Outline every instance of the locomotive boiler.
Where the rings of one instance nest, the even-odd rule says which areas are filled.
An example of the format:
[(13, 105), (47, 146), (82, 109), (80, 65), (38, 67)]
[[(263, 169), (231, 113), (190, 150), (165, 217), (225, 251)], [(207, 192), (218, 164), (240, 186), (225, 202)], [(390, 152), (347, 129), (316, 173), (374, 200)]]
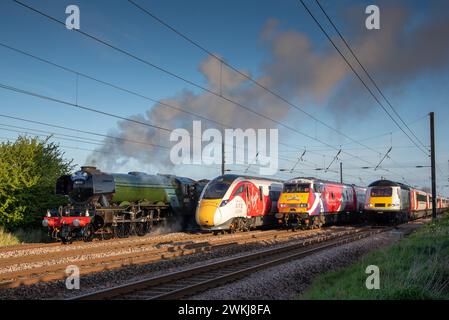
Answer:
[(49, 228), (49, 234), (53, 237), (60, 239), (64, 242), (69, 242), (74, 238), (81, 238), (88, 242), (96, 236), (107, 237), (116, 236), (122, 238), (134, 234), (142, 236), (149, 232), (153, 226), (177, 224), (184, 227), (191, 220), (198, 201), (198, 196), (206, 182), (202, 181), (197, 182), (189, 178), (162, 174), (152, 175), (140, 172), (118, 173), (105, 173), (94, 167), (82, 167), (80, 171), (75, 172), (74, 174), (61, 176), (56, 182), (56, 194), (67, 196), (70, 201), (70, 205), (53, 212), (48, 212), (42, 224)]

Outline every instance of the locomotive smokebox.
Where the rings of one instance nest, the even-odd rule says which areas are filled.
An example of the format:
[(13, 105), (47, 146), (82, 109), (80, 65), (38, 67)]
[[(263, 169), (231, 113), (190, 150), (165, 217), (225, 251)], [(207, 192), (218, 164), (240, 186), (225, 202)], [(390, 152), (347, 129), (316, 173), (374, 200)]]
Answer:
[(115, 185), (113, 176), (102, 172), (95, 167), (88, 166), (80, 168), (82, 169), (74, 173), (75, 174), (62, 176), (57, 180), (56, 189), (56, 194), (65, 195), (69, 197), (71, 201), (77, 204), (84, 204), (90, 202), (94, 197), (98, 197), (100, 195), (104, 195), (113, 194), (115, 191)]

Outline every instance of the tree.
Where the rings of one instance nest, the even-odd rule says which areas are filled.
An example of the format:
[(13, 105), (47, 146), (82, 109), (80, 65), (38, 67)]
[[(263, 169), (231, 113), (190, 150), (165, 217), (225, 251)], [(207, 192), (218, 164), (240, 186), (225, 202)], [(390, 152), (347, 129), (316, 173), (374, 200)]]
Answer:
[(72, 168), (72, 161), (65, 160), (57, 144), (47, 142), (50, 137), (42, 141), (37, 138), (31, 138), (24, 136), (19, 136), (15, 142), (8, 141), (0, 144), (0, 226), (10, 229), (33, 226), (41, 220), (47, 209), (54, 208), (67, 203), (66, 198), (54, 194), (56, 179), (60, 176), (68, 173)]

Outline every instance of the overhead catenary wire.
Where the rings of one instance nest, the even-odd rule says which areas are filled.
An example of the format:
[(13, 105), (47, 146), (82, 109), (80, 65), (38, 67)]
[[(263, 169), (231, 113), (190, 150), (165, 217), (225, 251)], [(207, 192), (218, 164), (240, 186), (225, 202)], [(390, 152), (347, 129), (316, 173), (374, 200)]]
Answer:
[(126, 0), (130, 3), (146, 14), (154, 19), (164, 26), (172, 31), (193, 45), (212, 57), (216, 59), (220, 62), (220, 66), (225, 65), (235, 72), (282, 101), (292, 107), (298, 110), (312, 119), (342, 136), (350, 140), (351, 142), (356, 143), (374, 152), (378, 153), (380, 152), (356, 140), (337, 129), (331, 126), (305, 110), (296, 104), (293, 103), (282, 96), (278, 93), (267, 87), (256, 80), (249, 75), (243, 72), (212, 52), (208, 49), (177, 29), (172, 26), (150, 11), (137, 3), (133, 0)]
[[(172, 105), (155, 99), (142, 94), (130, 89), (125, 88), (97, 78), (87, 74), (51, 61), (49, 60), (11, 46), (4, 43), (0, 42), (0, 46), (21, 54), (41, 62), (52, 66), (76, 75), (77, 77), (80, 76), (85, 78), (99, 83), (112, 88), (153, 102), (164, 107), (174, 109), (180, 112), (188, 114), (199, 118), (219, 125), (224, 128), (225, 127), (236, 129), (229, 125), (215, 120), (201, 115), (197, 113), (181, 108)], [(280, 142), (279, 144), (289, 148), (294, 149), (290, 144)], [(75, 104), (79, 104), (76, 101)]]
[[(92, 149), (83, 148), (79, 147), (64, 145), (58, 144), (58, 148), (59, 147), (63, 149), (77, 150), (104, 154), (115, 154), (112, 152), (108, 151), (104, 151)], [(201, 169), (212, 170), (216, 170), (219, 165), (215, 164), (211, 164), (206, 166), (204, 165), (193, 164), (189, 164), (189, 166), (195, 166), (203, 168)], [(6, 142), (10, 141), (10, 139), (6, 137), (0, 137), (0, 140), (6, 141)], [(244, 171), (238, 170), (234, 170), (233, 171), (238, 172), (242, 172)], [(41, 136), (44, 137), (48, 137), (46, 136)]]
[(374, 99), (377, 103), (385, 112), (395, 124), (409, 139), (415, 146), (428, 157), (428, 150), (421, 149), (423, 148), (413, 139), (410, 136), (400, 125), (394, 117), (392, 116), (379, 99), (369, 87), (345, 56), (332, 39), (329, 34), (324, 28), (315, 16), (310, 10), (304, 2), (304, 0), (299, 0), (308, 13), (318, 26), (340, 55), (348, 66), (360, 81), (362, 84)]
[[(333, 148), (333, 146), (323, 141), (283, 123), (277, 120), (273, 119), (229, 98), (224, 96), (221, 96), (215, 92), (201, 85), (176, 74), (166, 69), (148, 61), (133, 54), (93, 35), (78, 29), (72, 29), (75, 31), (89, 38), (106, 46), (130, 57), (138, 61), (176, 78), (216, 96), (259, 116), (260, 117), (265, 119), (301, 135)], [(18, 0), (13, 0), (14, 2), (59, 24), (65, 27), (65, 23), (49, 15)], [(372, 165), (372, 163), (366, 160), (356, 156), (359, 160)], [(353, 156), (352, 154), (345, 152), (347, 154)]]
[[(230, 68), (232, 70), (253, 83), (292, 107), (300, 111), (321, 124), (334, 131), (355, 143), (359, 144), (365, 148), (377, 153), (381, 154), (380, 152), (350, 137), (317, 118), (300, 107), (294, 104), (283, 97), (277, 93), (265, 86), (260, 83), (249, 75), (243, 72), (212, 52), (208, 49), (174, 27), (162, 19), (146, 8), (140, 5), (134, 0), (129, 0), (127, 1), (140, 10), (144, 13), (149, 16), (193, 45), (212, 57), (219, 61), (220, 65), (220, 73), (223, 64)], [(401, 120), (407, 127), (410, 131), (410, 129), (401, 117)], [(220, 88), (220, 97), (222, 94)], [(417, 138), (413, 132), (411, 133)], [(388, 102), (394, 110), (392, 105)], [(402, 128), (398, 127), (402, 130), (403, 132)], [(397, 113), (395, 109), (395, 113)], [(394, 161), (393, 159), (390, 160)]]
[[(118, 140), (124, 142), (133, 143), (142, 145), (146, 145), (163, 149), (167, 151), (170, 150), (170, 147), (136, 140), (128, 139), (123, 138), (99, 133), (95, 132), (77, 129), (64, 126), (57, 125), (44, 122), (26, 119), (24, 118), (0, 114), (0, 117), (36, 124), (42, 125), (54, 128), (62, 129), (70, 131), (98, 136), (103, 137), (109, 139)], [(66, 138), (57, 138), (60, 139), (91, 144), (103, 145), (102, 141), (93, 139), (64, 134), (36, 129), (10, 125), (0, 123), (0, 126), (4, 126), (19, 129), (39, 132), (44, 133), (51, 135), (57, 136), (68, 137)], [(293, 163), (296, 160), (292, 159), (283, 157), (277, 157), (281, 160)], [(20, 130), (9, 130), (7, 131), (21, 132), (25, 132)], [(110, 140), (108, 143), (112, 143)], [(0, 129), (5, 130), (1, 128)]]
[(352, 55), (365, 73), (370, 80), (374, 85), (377, 90), (390, 107), (392, 111), (393, 111), (403, 124), (415, 138), (424, 148), (428, 148), (416, 135), (406, 123), (401, 116), (393, 106), (389, 100), (385, 95), (380, 88), (377, 83), (364, 66), (360, 61), (358, 57), (355, 53), (352, 48), (343, 36), (333, 21), (324, 9), (320, 3), (319, 0), (315, 0), (321, 10), (335, 30)]
[[(274, 122), (295, 132), (317, 141), (323, 144), (330, 146), (330, 145), (318, 139), (316, 139), (301, 132), (296, 130), (292, 130), (292, 128), (285, 125), (278, 121), (257, 113), (257, 112), (249, 108), (248, 108), (251, 112)], [(47, 17), (53, 20), (62, 24), (62, 22), (44, 13), (40, 12), (40, 11), (22, 3), (19, 1), (13, 0), (17, 3), (30, 9)], [(246, 107), (228, 98), (222, 97), (226, 100), (241, 107)], [(370, 162), (357, 156), (344, 152), (347, 154), (353, 156), (358, 159), (366, 163), (370, 163)], [(133, 58), (138, 60), (142, 62), (149, 62), (135, 56)], [(111, 46), (111, 45), (104, 41), (100, 39), (100, 43), (102, 43), (106, 45)], [(163, 69), (157, 66), (153, 65), (152, 66), (160, 70), (166, 72)], [(199, 88), (203, 87), (192, 82), (189, 84), (195, 85)], [(126, 54), (127, 52), (122, 49), (118, 48), (119, 51)], [(179, 79), (184, 81), (187, 80), (187, 84), (189, 80), (179, 77)], [(91, 38), (94, 36), (84, 34)], [(214, 91), (209, 93), (217, 95)], [(114, 49), (118, 50), (117, 48), (113, 48)], [(204, 89), (208, 90), (207, 88)], [(169, 74), (172, 75), (174, 74)]]

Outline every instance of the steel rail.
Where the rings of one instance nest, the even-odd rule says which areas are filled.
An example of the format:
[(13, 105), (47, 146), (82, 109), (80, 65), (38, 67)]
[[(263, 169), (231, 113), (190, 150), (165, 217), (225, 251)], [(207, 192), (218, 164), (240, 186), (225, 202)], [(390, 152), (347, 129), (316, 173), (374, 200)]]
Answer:
[(150, 278), (70, 298), (67, 300), (129, 299), (178, 299), (239, 279), (256, 271), (293, 260), (308, 256), (326, 249), (352, 242), (376, 234), (392, 229), (384, 228), (375, 229), (368, 228), (347, 232), (342, 236), (331, 235), (313, 239), (307, 239), (303, 241), (275, 248), (259, 250), (251, 254), (227, 259), (205, 264), (205, 265)]
[[(323, 229), (309, 230), (299, 233), (293, 233), (286, 230), (282, 231), (280, 230), (263, 232), (238, 234), (233, 237), (226, 236), (213, 238), (208, 241), (202, 241), (200, 237), (199, 242), (185, 242), (161, 243), (157, 244), (153, 243), (142, 244), (138, 247), (148, 247), (147, 249), (136, 252), (125, 252), (117, 255), (113, 255), (99, 258), (79, 260), (75, 262), (70, 259), (74, 253), (60, 252), (54, 255), (44, 254), (29, 260), (30, 257), (12, 259), (2, 259), (9, 262), (3, 267), (25, 262), (30, 263), (37, 263), (43, 261), (51, 260), (51, 258), (65, 258), (71, 260), (50, 265), (10, 272), (0, 273), (0, 289), (5, 288), (13, 288), (19, 286), (64, 279), (66, 276), (65, 270), (67, 266), (76, 263), (81, 269), (80, 274), (85, 275), (98, 272), (120, 268), (127, 266), (146, 264), (193, 254), (204, 253), (239, 245), (243, 245), (257, 242), (267, 244), (283, 243), (291, 241), (298, 241), (327, 235), (332, 233), (336, 234), (338, 233), (347, 232), (347, 227), (342, 230), (329, 230)], [(93, 253), (99, 252), (102, 253), (108, 248), (90, 248), (94, 249)], [(125, 246), (120, 249), (127, 249), (132, 247)]]

